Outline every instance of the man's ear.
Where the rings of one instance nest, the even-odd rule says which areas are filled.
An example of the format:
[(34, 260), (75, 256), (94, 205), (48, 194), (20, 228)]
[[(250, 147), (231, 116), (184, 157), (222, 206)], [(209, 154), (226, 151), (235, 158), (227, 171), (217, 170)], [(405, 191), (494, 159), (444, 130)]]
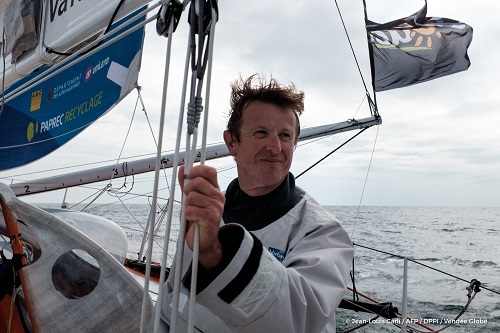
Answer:
[(223, 134), (223, 138), (231, 156), (236, 156), (236, 142), (229, 131), (225, 130)]

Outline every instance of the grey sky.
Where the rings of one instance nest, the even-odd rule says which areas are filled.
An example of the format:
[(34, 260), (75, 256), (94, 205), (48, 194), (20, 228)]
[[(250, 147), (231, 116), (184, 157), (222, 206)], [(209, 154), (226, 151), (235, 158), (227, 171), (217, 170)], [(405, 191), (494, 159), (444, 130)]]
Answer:
[[(428, 16), (441, 16), (462, 21), (474, 27), (474, 37), (468, 53), (472, 64), (468, 71), (410, 87), (377, 93), (379, 110), (384, 122), (379, 128), (371, 128), (297, 181), (300, 186), (317, 198), (320, 203), (331, 205), (356, 205), (360, 202), (374, 144), (375, 149), (362, 201), (366, 205), (498, 206), (500, 195), (500, 115), (497, 110), (500, 104), (497, 81), (500, 73), (497, 65), (499, 58), (494, 14), (500, 10), (500, 3), (492, 0), (479, 1), (428, 0)], [(229, 83), (240, 75), (245, 76), (258, 72), (285, 82), (291, 81), (306, 94), (306, 110), (301, 119), (302, 126), (307, 127), (369, 116), (363, 89), (334, 1), (288, 1), (284, 0), (224, 1), (220, 0), (220, 18), (216, 31), (212, 96), (210, 101), (209, 142), (222, 142), (229, 97)], [(0, 173), (3, 182), (8, 182), (9, 176), (59, 167), (116, 159), (122, 146), (137, 97), (133, 91), (121, 104), (72, 141), (49, 156), (22, 168)], [(160, 108), (166, 39), (156, 35), (153, 25), (147, 28), (142, 70), (139, 79), (146, 108), (156, 136)], [(168, 100), (165, 150), (173, 150), (187, 37), (186, 12), (174, 37)], [(366, 37), (364, 30), (362, 1), (338, 0), (339, 4), (365, 79), (369, 83)], [(355, 133), (347, 133), (297, 147), (291, 172), (298, 174)], [(368, 14), (373, 21), (382, 22), (407, 16), (419, 10), (424, 5), (422, 0), (401, 1), (391, 0), (368, 0)], [(143, 113), (139, 107), (122, 157), (155, 152), (155, 147)], [(221, 171), (221, 187), (225, 187), (235, 175), (234, 163), (229, 157), (210, 164), (229, 170)], [(152, 174), (136, 177), (132, 193), (142, 193), (152, 189)], [(61, 202), (63, 191), (23, 198), (31, 202)], [(77, 202), (94, 192), (88, 189), (69, 189), (67, 201)], [(16, 181), (67, 172), (58, 170), (50, 173), (17, 176)], [(126, 191), (132, 188), (132, 180), (128, 179)], [(119, 187), (123, 181), (115, 180), (112, 185)], [(103, 185), (92, 185), (93, 189)]]

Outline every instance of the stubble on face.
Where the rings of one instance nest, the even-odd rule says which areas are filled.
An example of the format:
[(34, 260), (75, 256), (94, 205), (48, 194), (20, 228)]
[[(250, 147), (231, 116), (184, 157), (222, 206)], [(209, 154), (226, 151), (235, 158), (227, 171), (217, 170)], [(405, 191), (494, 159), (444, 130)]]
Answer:
[(223, 133), (231, 154), (236, 160), (238, 171), (238, 179), (242, 190), (246, 193), (253, 196), (266, 194), (278, 187), (287, 175), (291, 165), (296, 135), (296, 117), (291, 109), (277, 106), (273, 104), (260, 102), (251, 102), (244, 110), (240, 130), (240, 143), (234, 138), (229, 139), (229, 145), (226, 136), (230, 137), (230, 133)]

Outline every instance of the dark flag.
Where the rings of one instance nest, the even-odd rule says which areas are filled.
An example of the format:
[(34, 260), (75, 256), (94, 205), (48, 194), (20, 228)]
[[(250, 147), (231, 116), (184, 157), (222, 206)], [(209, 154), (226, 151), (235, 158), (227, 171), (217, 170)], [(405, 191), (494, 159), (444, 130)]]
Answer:
[(464, 23), (449, 19), (436, 17), (426, 18), (427, 4), (417, 13), (409, 17), (382, 24), (366, 20), (371, 60), (374, 91), (381, 91), (403, 87), (423, 82), (469, 69), (470, 63), (467, 53), (467, 49), (472, 39), (472, 28)]

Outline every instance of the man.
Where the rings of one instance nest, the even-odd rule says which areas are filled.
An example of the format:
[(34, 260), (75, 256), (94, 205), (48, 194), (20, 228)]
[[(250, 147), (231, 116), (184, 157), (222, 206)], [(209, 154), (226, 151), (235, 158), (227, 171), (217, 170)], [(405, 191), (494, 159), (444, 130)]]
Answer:
[[(184, 183), (184, 169), (180, 167), (179, 180), (186, 196), (187, 246), (193, 248), (194, 222), (198, 223), (200, 230), (199, 271), (197, 277), (197, 290), (195, 318), (195, 331), (208, 333), (243, 332), (254, 333), (277, 332), (335, 332), (334, 313), (344, 293), (353, 254), (352, 243), (336, 219), (324, 211), (314, 199), (295, 185), (294, 177), (289, 171), (300, 130), (298, 117), (304, 109), (303, 92), (296, 92), (294, 86), (282, 86), (273, 78), (267, 83), (255, 75), (245, 80), (240, 79), (232, 84), (231, 111), (224, 140), (237, 165), (238, 178), (232, 181), (224, 195), (219, 189), (216, 169), (203, 165), (191, 168)], [(185, 267), (178, 322), (181, 332), (185, 331), (188, 311), (187, 297), (192, 276), (190, 267)], [(170, 319), (174, 275), (172, 271), (165, 287), (166, 298), (162, 300), (162, 330), (168, 332)], [(191, 263), (191, 253), (188, 249), (185, 254), (185, 263)]]

